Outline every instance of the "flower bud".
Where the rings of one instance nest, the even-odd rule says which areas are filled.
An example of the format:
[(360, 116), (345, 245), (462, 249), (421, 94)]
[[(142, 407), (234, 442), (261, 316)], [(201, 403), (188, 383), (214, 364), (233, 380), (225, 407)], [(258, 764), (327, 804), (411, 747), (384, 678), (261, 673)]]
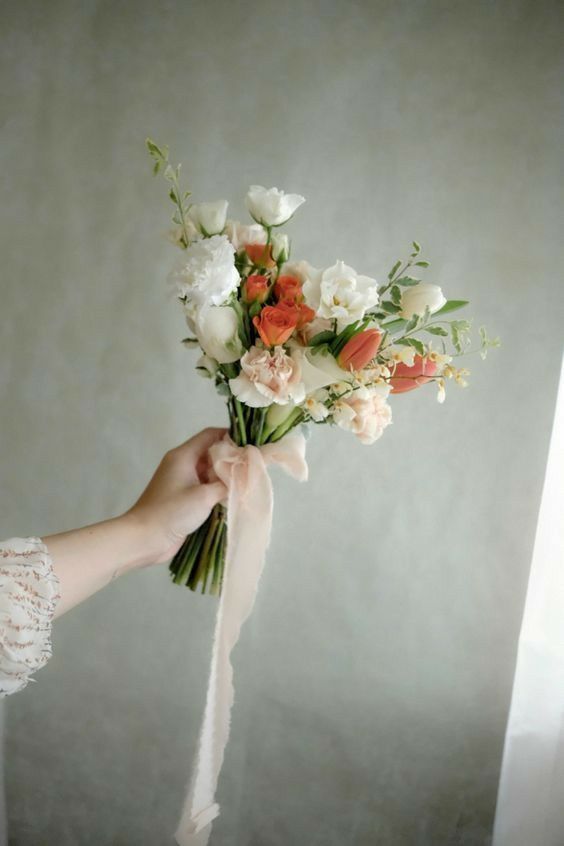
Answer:
[(269, 277), (265, 275), (260, 275), (256, 274), (248, 277), (243, 287), (243, 301), (249, 304), (255, 302), (264, 303), (268, 296), (270, 287), (269, 284)]
[(221, 233), (225, 227), (228, 202), (225, 200), (220, 200), (213, 202), (206, 202), (192, 205), (188, 212), (188, 216), (199, 232), (206, 236), (210, 236)]
[(409, 320), (415, 315), (423, 316), (427, 307), (432, 314), (437, 311), (447, 302), (440, 287), (436, 285), (428, 283), (420, 283), (404, 290), (401, 297), (401, 309), (399, 313), (399, 317)]
[(415, 355), (413, 367), (400, 362), (396, 364), (392, 377), (389, 382), (392, 388), (392, 393), (400, 393), (412, 390), (420, 386), (429, 381), (435, 374), (437, 370), (437, 364), (428, 358)]
[(272, 256), (272, 249), (270, 244), (246, 244), (245, 247), (246, 253), (254, 266), (266, 268), (272, 268), (276, 266), (276, 263)]
[(272, 245), (272, 253), (273, 257), (277, 263), (285, 262), (288, 260), (290, 251), (290, 242), (287, 234), (283, 233), (273, 233), (271, 241)]
[(373, 328), (362, 331), (352, 337), (345, 345), (337, 357), (337, 361), (342, 368), (346, 370), (358, 371), (363, 369), (375, 356), (382, 340), (382, 333), (377, 329)]

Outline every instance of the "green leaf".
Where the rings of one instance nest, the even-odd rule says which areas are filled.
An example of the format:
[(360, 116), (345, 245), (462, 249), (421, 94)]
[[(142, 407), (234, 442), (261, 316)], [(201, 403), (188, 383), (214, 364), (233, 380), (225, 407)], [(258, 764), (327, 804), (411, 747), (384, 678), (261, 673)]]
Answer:
[(410, 320), (407, 323), (405, 327), (405, 333), (407, 334), (411, 332), (416, 329), (420, 322), (421, 319), (419, 314), (414, 314)]
[(409, 286), (413, 286), (419, 284), (421, 280), (409, 276), (405, 276), (395, 281), (395, 285), (400, 285), (405, 287)]
[(228, 384), (225, 382), (217, 382), (216, 385), (217, 392), (221, 395), (226, 396), (231, 396), (231, 391)]
[(414, 266), (420, 267), (427, 268), (430, 266), (430, 262), (429, 262), (425, 260), (421, 260), (414, 263)]
[(395, 341), (396, 344), (405, 346), (409, 346), (413, 348), (417, 351), (419, 355), (424, 356), (426, 352), (425, 346), (420, 340), (413, 338), (402, 338)]
[(390, 296), (393, 303), (397, 306), (401, 306), (401, 290), (397, 285), (393, 285), (390, 290)]
[(415, 241), (413, 241), (412, 244), (414, 248), (414, 251), (413, 255), (416, 255), (420, 253), (421, 251), (421, 247), (419, 243)]
[(383, 311), (387, 312), (389, 314), (396, 314), (400, 309), (400, 307), (392, 302), (388, 301), (384, 302), (381, 302), (380, 305)]
[(177, 205), (178, 201), (177, 195), (174, 189), (172, 188), (171, 188), (168, 195), (172, 202), (176, 205)]
[(195, 338), (189, 337), (185, 337), (187, 338), (182, 339), (181, 343), (187, 347), (189, 348), (193, 348), (199, 346), (199, 341)]
[(394, 265), (388, 275), (388, 279), (391, 281), (393, 278), (395, 274), (400, 267), (402, 263), (399, 259)]
[(435, 312), (434, 316), (451, 312), (459, 309), (464, 307), (468, 305), (469, 301), (459, 300), (448, 300), (442, 308)]
[(425, 327), (424, 331), (434, 335), (446, 337), (449, 334), (448, 331), (441, 327), (437, 326), (429, 326)]
[(309, 344), (310, 347), (317, 347), (324, 344), (332, 343), (336, 338), (335, 333), (329, 330), (326, 330), (318, 333), (310, 339)]
[(407, 322), (404, 318), (399, 318), (394, 320), (389, 321), (381, 323), (381, 328), (385, 328), (388, 332), (392, 333), (399, 329), (403, 329)]

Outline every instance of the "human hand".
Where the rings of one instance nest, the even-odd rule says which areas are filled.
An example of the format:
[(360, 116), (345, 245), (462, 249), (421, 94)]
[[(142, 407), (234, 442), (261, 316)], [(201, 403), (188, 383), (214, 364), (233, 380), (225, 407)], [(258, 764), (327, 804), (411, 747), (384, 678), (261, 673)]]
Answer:
[(151, 563), (163, 563), (169, 561), (179, 549), (187, 535), (193, 532), (205, 521), (214, 505), (226, 496), (226, 488), (221, 481), (210, 481), (209, 474), (210, 469), (208, 450), (213, 444), (223, 438), (227, 430), (219, 428), (207, 428), (177, 447), (167, 451), (142, 495), (123, 517), (135, 526), (144, 538), (143, 545), (145, 550), (141, 566)]

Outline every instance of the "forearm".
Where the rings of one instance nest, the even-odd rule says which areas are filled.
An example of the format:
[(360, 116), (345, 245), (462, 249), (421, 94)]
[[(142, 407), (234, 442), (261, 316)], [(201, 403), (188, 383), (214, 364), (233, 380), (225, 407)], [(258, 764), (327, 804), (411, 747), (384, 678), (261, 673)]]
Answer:
[(54, 616), (58, 617), (104, 587), (120, 575), (150, 562), (150, 554), (142, 528), (134, 516), (129, 514), (78, 529), (41, 538), (51, 554), (54, 571), (60, 581), (60, 598)]

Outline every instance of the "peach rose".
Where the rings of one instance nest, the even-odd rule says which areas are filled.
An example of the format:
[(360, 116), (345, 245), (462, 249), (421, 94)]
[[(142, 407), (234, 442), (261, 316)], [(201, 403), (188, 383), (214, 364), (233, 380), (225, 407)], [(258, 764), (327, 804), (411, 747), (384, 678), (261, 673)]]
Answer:
[(289, 275), (280, 275), (278, 278), (274, 287), (274, 293), (279, 301), (302, 302), (304, 298), (302, 290), (302, 283), (297, 277)]
[(305, 392), (301, 377), (301, 370), (299, 363), (286, 354), (282, 346), (276, 346), (272, 351), (253, 346), (241, 357), (241, 373), (236, 377), (229, 380), (231, 391), (240, 401), (251, 407), (265, 407), (273, 404), (284, 405), (291, 402), (298, 404), (305, 400)]
[(342, 368), (348, 370), (358, 371), (362, 369), (374, 358), (382, 340), (382, 333), (378, 330), (373, 328), (365, 330), (353, 336), (345, 345), (337, 357), (337, 361)]
[(298, 310), (291, 305), (283, 303), (275, 306), (266, 306), (261, 310), (260, 315), (253, 317), (253, 323), (259, 335), (265, 346), (270, 347), (282, 344), (287, 341), (297, 327), (299, 318)]
[(276, 266), (276, 262), (272, 255), (271, 244), (246, 244), (245, 249), (248, 256), (252, 263), (257, 267), (272, 268)]
[(297, 321), (296, 325), (296, 329), (300, 331), (315, 318), (315, 312), (304, 303), (299, 303), (283, 300), (277, 304), (277, 308), (281, 309), (295, 315)]
[(269, 277), (265, 275), (257, 275), (249, 275), (244, 285), (243, 296), (244, 302), (249, 303), (257, 302), (262, 303), (266, 300), (269, 292)]
[(415, 355), (413, 367), (398, 361), (393, 372), (393, 375), (389, 382), (392, 387), (392, 393), (400, 393), (412, 390), (420, 386), (429, 381), (435, 374), (437, 370), (437, 363), (428, 358), (423, 358), (419, 355)]

